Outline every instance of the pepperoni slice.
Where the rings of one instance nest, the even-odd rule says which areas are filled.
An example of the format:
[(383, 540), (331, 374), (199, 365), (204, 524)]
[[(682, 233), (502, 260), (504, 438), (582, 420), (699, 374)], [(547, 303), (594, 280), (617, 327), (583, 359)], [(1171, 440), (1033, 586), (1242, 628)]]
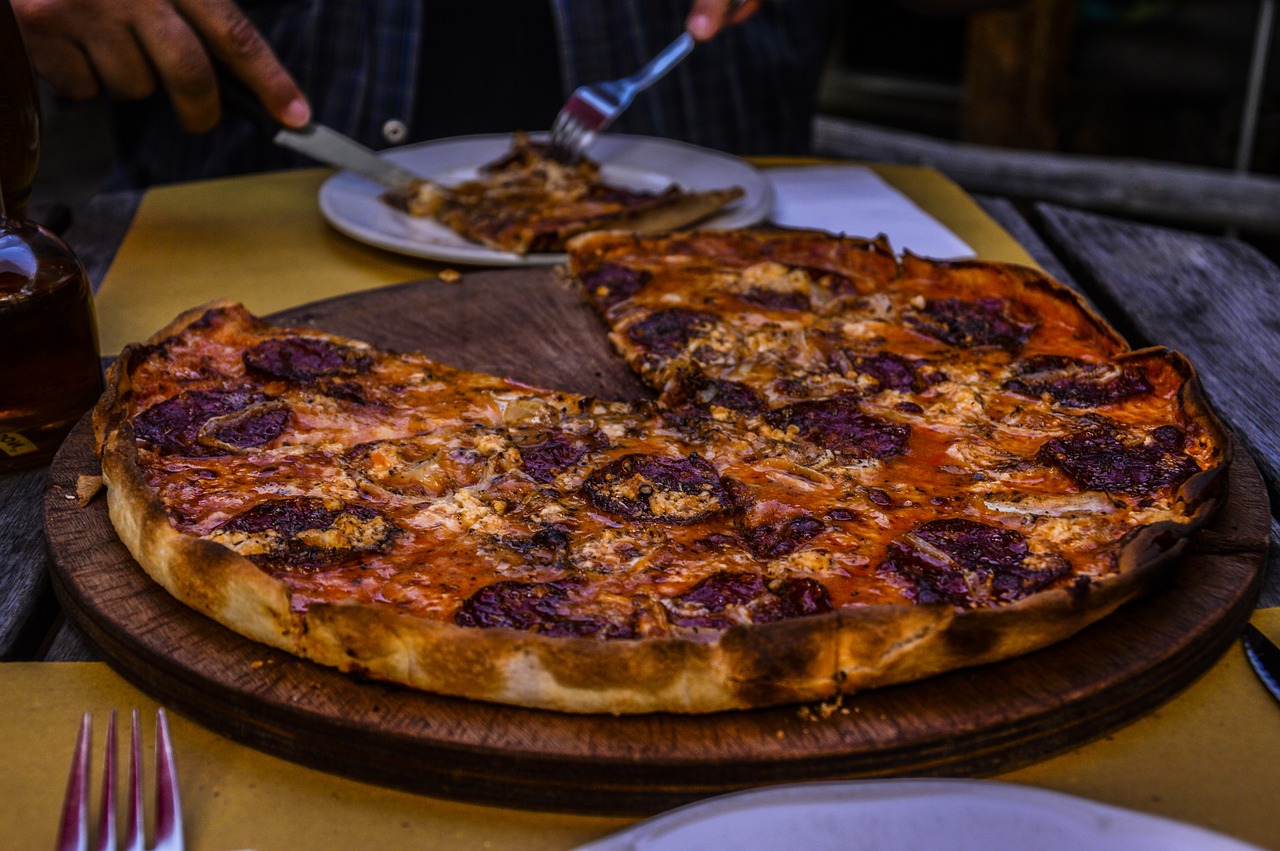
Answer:
[(958, 348), (996, 348), (1015, 350), (1021, 347), (1035, 327), (1014, 317), (1012, 305), (1003, 299), (992, 296), (973, 300), (951, 298), (926, 300), (923, 310), (904, 316), (905, 320), (921, 332)]
[(606, 512), (634, 520), (679, 524), (693, 523), (734, 510), (735, 502), (725, 481), (711, 464), (695, 455), (679, 458), (641, 454), (628, 454), (592, 472), (584, 484), (587, 497), (597, 507)]
[(535, 632), (554, 637), (575, 636), (579, 637), (596, 636), (604, 638), (630, 638), (635, 636), (634, 627), (628, 624), (619, 624), (587, 612), (573, 601), (578, 584), (568, 581), (530, 582), (503, 580), (481, 588), (465, 600), (455, 615), (455, 623), (463, 627), (504, 628)]
[(1154, 431), (1148, 440), (1140, 442), (1123, 442), (1113, 428), (1100, 427), (1069, 436), (1049, 439), (1039, 448), (1037, 458), (1043, 463), (1058, 467), (1081, 489), (1125, 494), (1133, 496), (1147, 496), (1160, 489), (1179, 485), (1201, 469), (1195, 460), (1182, 451), (1183, 435), (1175, 426), (1164, 426)]
[(321, 339), (302, 337), (268, 339), (256, 345), (242, 355), (247, 368), (278, 378), (296, 381), (307, 381), (326, 376), (359, 374), (368, 371), (372, 364), (372, 359), (368, 354), (353, 347)]
[(535, 481), (544, 484), (553, 482), (558, 474), (570, 468), (585, 456), (590, 448), (586, 440), (576, 435), (557, 430), (548, 432), (542, 440), (520, 446), (521, 466), (526, 475)]
[(1028, 553), (1027, 540), (1016, 531), (961, 518), (946, 518), (925, 523), (891, 542), (885, 560), (880, 569), (906, 582), (916, 602), (924, 604), (941, 602), (962, 607), (984, 606), (1012, 602), (1045, 587), (1070, 570), (1065, 562), (1048, 569), (1032, 569), (1025, 564)]
[(806, 577), (793, 577), (767, 582), (762, 576), (753, 573), (720, 571), (709, 576), (669, 603), (671, 622), (677, 626), (722, 630), (741, 623), (763, 623), (829, 612), (832, 608), (827, 590), (818, 580)]
[(680, 352), (693, 340), (717, 321), (712, 313), (684, 308), (673, 308), (652, 312), (626, 330), (628, 338), (637, 345), (660, 356), (669, 356)]
[(769, 424), (781, 429), (795, 427), (803, 438), (822, 447), (852, 458), (887, 458), (903, 452), (910, 436), (910, 426), (894, 423), (863, 412), (858, 407), (856, 394), (844, 393), (825, 399), (805, 400), (767, 412), (764, 417)]
[(582, 272), (579, 276), (587, 294), (606, 310), (636, 295), (652, 279), (652, 274), (646, 270), (635, 269), (618, 264), (606, 262), (601, 264), (598, 268)]
[(1038, 355), (1018, 361), (1012, 368), (1013, 377), (1004, 383), (1004, 389), (1031, 398), (1040, 398), (1046, 394), (1060, 405), (1070, 408), (1092, 408), (1111, 404), (1135, 396), (1152, 392), (1153, 386), (1144, 374), (1137, 370), (1106, 364), (1093, 364), (1069, 357), (1052, 355)]
[(232, 454), (240, 450), (263, 445), (278, 437), (288, 425), (291, 413), (283, 403), (264, 394), (238, 389), (188, 391), (145, 410), (136, 417), (133, 423), (136, 437), (163, 454), (178, 454), (201, 457)]
[(208, 537), (231, 548), (255, 563), (309, 570), (333, 564), (353, 555), (385, 551), (400, 532), (395, 525), (372, 507), (310, 497), (294, 497), (262, 503), (232, 518), (213, 530)]

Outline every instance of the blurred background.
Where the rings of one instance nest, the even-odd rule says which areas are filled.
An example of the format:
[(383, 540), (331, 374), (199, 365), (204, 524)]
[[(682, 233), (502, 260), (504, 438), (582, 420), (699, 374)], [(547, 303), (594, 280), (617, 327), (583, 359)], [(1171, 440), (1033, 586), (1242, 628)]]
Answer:
[[(1260, 41), (1260, 12), (1268, 0), (1035, 0), (975, 16), (924, 17), (886, 0), (849, 0), (819, 100), (823, 114), (900, 132), (966, 144), (1112, 158), (1132, 158), (1280, 177), (1280, 55), (1272, 21)], [(102, 103), (67, 104), (45, 97), (42, 159), (33, 203), (65, 206), (73, 215), (103, 184), (111, 156)], [(1241, 234), (1275, 258), (1278, 252), (1276, 234)]]

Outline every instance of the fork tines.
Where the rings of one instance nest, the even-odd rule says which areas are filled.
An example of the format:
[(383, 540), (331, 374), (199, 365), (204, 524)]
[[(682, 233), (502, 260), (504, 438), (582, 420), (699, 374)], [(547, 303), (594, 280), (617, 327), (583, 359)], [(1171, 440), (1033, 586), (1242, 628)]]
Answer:
[(565, 104), (552, 126), (550, 135), (549, 156), (560, 161), (572, 163), (577, 161), (593, 139), (596, 134), (606, 123), (607, 116), (582, 98), (579, 92), (575, 92)]
[[(58, 851), (87, 851), (89, 844), (89, 778), (92, 717), (87, 711), (82, 718), (65, 797), (57, 847)], [(179, 795), (171, 740), (165, 711), (158, 708), (156, 723), (156, 778), (155, 851), (183, 851), (183, 836)], [(125, 851), (143, 851), (145, 830), (143, 816), (141, 741), (138, 709), (131, 713), (130, 758), (124, 846)], [(116, 712), (110, 712), (106, 734), (101, 808), (95, 848), (99, 851), (114, 851), (116, 844)]]

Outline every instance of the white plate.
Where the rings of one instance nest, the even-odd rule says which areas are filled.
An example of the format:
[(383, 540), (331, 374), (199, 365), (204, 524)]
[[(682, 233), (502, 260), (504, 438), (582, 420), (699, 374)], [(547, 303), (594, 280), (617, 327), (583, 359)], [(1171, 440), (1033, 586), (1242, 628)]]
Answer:
[[(741, 186), (745, 196), (699, 227), (731, 229), (756, 224), (768, 215), (773, 203), (773, 189), (751, 164), (730, 155), (666, 139), (610, 134), (600, 137), (590, 150), (590, 157), (600, 163), (604, 180), (627, 188), (660, 191), (674, 183), (687, 190), (705, 190)], [(459, 263), (511, 266), (555, 264), (565, 259), (562, 254), (519, 255), (495, 250), (468, 241), (434, 221), (413, 217), (392, 208), (380, 199), (383, 187), (344, 170), (324, 181), (318, 194), (321, 213), (335, 229), (367, 244), (412, 256)], [(499, 158), (510, 149), (512, 136), (505, 134), (460, 137), (426, 142), (385, 152), (381, 155), (447, 187), (475, 177), (478, 168)]]
[(1254, 846), (1190, 825), (1037, 788), (993, 781), (896, 779), (892, 780), (795, 784), (729, 794), (676, 809), (581, 847), (578, 851), (723, 851), (727, 849), (758, 851), (885, 851), (1081, 851), (1244, 851)]

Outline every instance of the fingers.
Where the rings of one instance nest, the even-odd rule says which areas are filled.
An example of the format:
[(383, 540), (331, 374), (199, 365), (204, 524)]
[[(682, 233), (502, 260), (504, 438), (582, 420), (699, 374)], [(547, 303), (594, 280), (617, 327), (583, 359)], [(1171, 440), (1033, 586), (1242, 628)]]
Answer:
[(690, 13), (686, 20), (686, 30), (698, 41), (706, 41), (713, 37), (727, 25), (737, 24), (747, 19), (759, 9), (762, 0), (694, 0)]
[(13, 0), (12, 4), (33, 66), (58, 95), (76, 100), (89, 99), (104, 90), (116, 97), (127, 98), (145, 97), (155, 89), (155, 77), (128, 27), (127, 19), (110, 6), (84, 0)]
[[(300, 127), (310, 121), (310, 107), (305, 97), (267, 42), (232, 0), (174, 0), (177, 7), (203, 41), (213, 61), (220, 63), (250, 89), (276, 119), (287, 126)], [(204, 88), (201, 80), (201, 92), (190, 99), (193, 114), (202, 114)], [(175, 82), (196, 80), (200, 75), (193, 69), (185, 69), (193, 73), (191, 78), (181, 77)], [(176, 56), (169, 68), (178, 70), (180, 60)], [(216, 92), (216, 84), (210, 76), (209, 89)]]
[(190, 132), (202, 132), (213, 127), (220, 119), (220, 105), (213, 65), (202, 41), (184, 18), (175, 14), (156, 18), (138, 26), (136, 34), (143, 50), (153, 63), (159, 83), (168, 94), (181, 125)]
[(58, 95), (83, 100), (103, 91), (118, 99), (136, 99), (149, 96), (160, 87), (166, 91), (183, 126), (192, 131), (207, 130), (219, 121), (220, 113), (215, 62), (240, 78), (278, 120), (289, 126), (304, 126), (311, 116), (307, 101), (270, 47), (233, 0), (12, 0), (34, 67)]

